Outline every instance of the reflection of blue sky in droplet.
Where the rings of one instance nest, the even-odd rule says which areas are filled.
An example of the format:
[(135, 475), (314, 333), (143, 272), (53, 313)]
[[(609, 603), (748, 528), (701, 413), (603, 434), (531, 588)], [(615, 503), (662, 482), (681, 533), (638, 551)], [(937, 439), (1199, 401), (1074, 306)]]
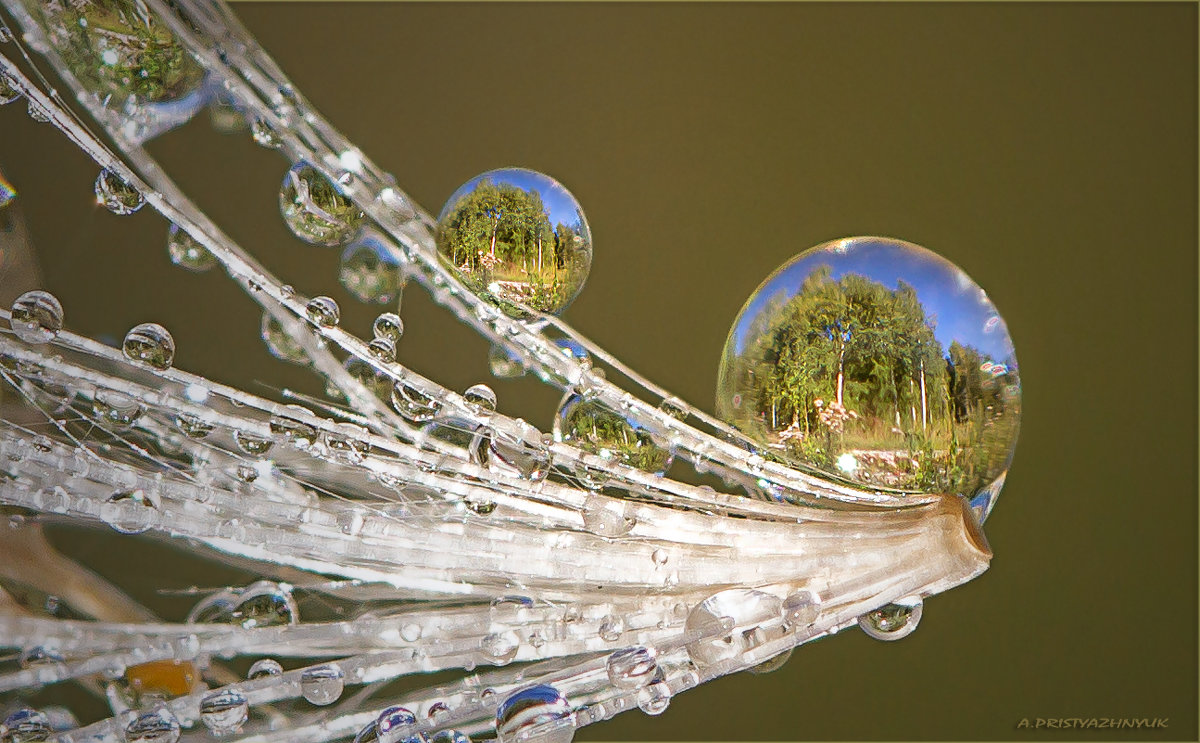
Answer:
[(829, 266), (834, 281), (847, 274), (858, 274), (895, 290), (901, 280), (913, 286), (928, 318), (936, 318), (935, 335), (945, 351), (955, 339), (962, 345), (972, 346), (996, 361), (1007, 361), (1013, 357), (1012, 343), (1005, 324), (981, 288), (949, 261), (923, 248), (887, 238), (855, 238), (835, 243), (823, 249), (808, 251), (782, 267), (765, 282), (749, 300), (734, 330), (736, 353), (742, 352), (747, 332), (756, 317), (775, 296), (792, 297), (797, 293), (805, 278), (823, 264)]
[(451, 207), (463, 196), (470, 192), (482, 181), (486, 179), (498, 184), (509, 184), (526, 191), (537, 191), (546, 208), (551, 226), (556, 227), (561, 223), (581, 230), (588, 236), (586, 220), (579, 203), (571, 193), (557, 181), (542, 173), (522, 168), (506, 168), (486, 172), (469, 180), (452, 194), (439, 216), (439, 221)]

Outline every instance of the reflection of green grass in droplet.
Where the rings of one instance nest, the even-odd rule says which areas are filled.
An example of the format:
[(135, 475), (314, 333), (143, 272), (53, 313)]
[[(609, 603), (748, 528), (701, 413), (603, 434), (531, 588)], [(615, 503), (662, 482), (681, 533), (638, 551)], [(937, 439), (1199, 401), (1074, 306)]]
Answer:
[(644, 471), (655, 473), (664, 472), (670, 461), (670, 453), (653, 442), (648, 432), (636, 428), (618, 414), (594, 402), (580, 401), (572, 404), (563, 421), (562, 428), (566, 440), (583, 450), (595, 454), (601, 454), (606, 451), (620, 461)]
[(130, 0), (96, 0), (92, 2), (68, 4), (64, 2), (30, 3), (42, 17), (44, 26), (48, 28), (51, 42), (62, 56), (65, 63), (82, 83), (102, 98), (112, 94), (122, 101), (131, 96), (153, 103), (179, 99), (198, 87), (204, 76), (204, 71), (164, 25), (152, 15), (139, 12), (138, 4)]

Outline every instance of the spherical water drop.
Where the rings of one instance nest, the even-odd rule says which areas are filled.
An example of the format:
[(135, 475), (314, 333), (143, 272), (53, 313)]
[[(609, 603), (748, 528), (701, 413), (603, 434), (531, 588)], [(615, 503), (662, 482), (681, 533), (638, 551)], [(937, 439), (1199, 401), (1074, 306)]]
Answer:
[(394, 344), (399, 342), (403, 334), (404, 326), (400, 317), (394, 313), (389, 312), (380, 314), (374, 321), (372, 329), (375, 338), (391, 340)]
[(571, 704), (558, 690), (551, 686), (543, 684), (520, 690), (509, 696), (496, 710), (495, 727), (499, 743), (571, 743), (575, 732), (575, 720)]
[(602, 620), (598, 629), (598, 633), (601, 639), (610, 643), (619, 641), (625, 629), (625, 625), (623, 620), (620, 616), (614, 615), (608, 615)]
[(133, 186), (124, 180), (116, 172), (104, 168), (100, 173), (95, 183), (95, 195), (98, 203), (116, 215), (126, 215), (131, 214), (141, 209), (145, 202), (143, 195)]
[(862, 237), (826, 243), (795, 257), (770, 276), (751, 296), (733, 324), (723, 354), (718, 380), (717, 413), (781, 460), (871, 489), (890, 488), (921, 492), (953, 492), (969, 498), (981, 518), (987, 515), (1014, 450), (1021, 411), (1019, 372), (1010, 337), (1003, 321), (982, 289), (952, 263), (916, 245), (888, 238)]
[(659, 671), (656, 656), (653, 650), (640, 646), (636, 646), (616, 651), (610, 655), (606, 663), (606, 669), (609, 680), (616, 687), (626, 689), (640, 688), (651, 683)]
[(487, 635), (481, 640), (480, 649), (489, 662), (496, 665), (504, 665), (512, 661), (516, 656), (520, 647), (520, 639), (514, 631), (506, 631)]
[(368, 350), (372, 356), (381, 361), (387, 363), (395, 362), (396, 352), (395, 342), (387, 338), (374, 338), (368, 345)]
[(424, 394), (413, 387), (403, 382), (396, 382), (393, 387), (392, 398), (393, 405), (400, 414), (411, 422), (422, 422), (429, 421), (438, 415), (442, 408), (442, 402)]
[(686, 646), (692, 661), (702, 668), (725, 661), (741, 659), (746, 653), (783, 634), (781, 599), (771, 594), (751, 589), (730, 589), (715, 594), (699, 604), (689, 613), (685, 625), (688, 632), (699, 632), (705, 635)]
[(319, 296), (309, 300), (306, 306), (306, 314), (309, 320), (318, 326), (327, 327), (336, 326), (340, 320), (340, 309), (335, 300), (326, 296)]
[(235, 688), (224, 688), (211, 693), (203, 697), (199, 705), (200, 719), (210, 731), (218, 735), (222, 735), (235, 732), (247, 721), (249, 705), (245, 695)]
[(322, 435), (326, 445), (331, 451), (350, 462), (356, 464), (362, 462), (370, 452), (370, 445), (366, 438), (367, 432), (362, 428), (350, 423), (338, 424), (339, 432), (327, 432)]
[(280, 676), (283, 672), (283, 668), (276, 660), (268, 658), (263, 658), (253, 663), (247, 673), (247, 680), (258, 680), (263, 678)]
[(273, 442), (269, 439), (263, 438), (241, 431), (236, 431), (234, 434), (235, 441), (240, 450), (249, 455), (254, 456), (261, 456), (266, 454), (271, 448)]
[(671, 464), (673, 456), (669, 451), (656, 445), (646, 429), (595, 401), (576, 394), (567, 394), (561, 403), (553, 427), (555, 440), (571, 444), (585, 451), (635, 467), (654, 474), (663, 474)]
[(799, 590), (784, 599), (782, 607), (785, 622), (794, 629), (798, 629), (812, 625), (816, 620), (820, 611), (819, 599), (808, 590)]
[(180, 724), (177, 718), (165, 708), (158, 709), (141, 715), (128, 724), (125, 730), (125, 737), (126, 743), (177, 743), (180, 737), (181, 731)]
[(186, 621), (190, 624), (232, 624), (247, 628), (292, 625), (299, 622), (298, 607), (289, 587), (284, 584), (264, 580), (255, 582), (245, 588), (225, 589), (215, 592), (198, 603), (190, 612)]
[(672, 695), (670, 689), (665, 682), (658, 680), (639, 690), (637, 698), (638, 707), (647, 715), (656, 716), (665, 712), (671, 701)]
[(917, 628), (923, 612), (923, 602), (918, 599), (910, 599), (886, 605), (861, 616), (858, 621), (860, 627), (868, 635), (878, 640), (893, 641), (906, 637)]
[(194, 272), (206, 272), (218, 264), (217, 258), (205, 247), (188, 233), (177, 225), (172, 224), (169, 230), (167, 244), (169, 259), (176, 265)]
[(301, 162), (290, 169), (282, 183), (280, 193), (280, 207), (285, 223), (297, 237), (312, 244), (332, 247), (342, 245), (353, 239), (360, 229), (364, 218), (363, 212), (344, 195), (339, 186), (310, 164)]
[(417, 723), (416, 716), (407, 708), (396, 706), (384, 710), (377, 719), (375, 723), (378, 743), (426, 743), (425, 736), (413, 730)]
[(344, 689), (345, 681), (344, 674), (340, 667), (335, 664), (326, 664), (305, 669), (301, 674), (301, 694), (306, 700), (315, 705), (324, 706), (334, 703), (341, 695)]
[(380, 304), (392, 304), (396, 302), (405, 283), (398, 259), (394, 255), (390, 247), (384, 243), (378, 235), (367, 234), (352, 242), (342, 253), (339, 271), (339, 280), (344, 288), (362, 302)]
[(302, 448), (309, 446), (316, 441), (318, 434), (315, 427), (302, 421), (285, 416), (273, 416), (268, 423), (272, 435), (283, 437), (293, 445)]
[(548, 476), (551, 464), (551, 452), (544, 445), (515, 440), (510, 434), (485, 427), (480, 427), (475, 431), (475, 435), (470, 445), (472, 459), (491, 471), (536, 482), (543, 480)]
[(460, 730), (453, 729), (439, 731), (430, 737), (430, 743), (472, 743), (471, 738)]
[(58, 299), (48, 292), (34, 290), (23, 293), (14, 302), (11, 308), (11, 328), (20, 340), (31, 344), (44, 344), (54, 339), (63, 327), (63, 311)]
[(130, 535), (140, 534), (148, 530), (157, 522), (160, 503), (157, 495), (146, 489), (139, 488), (131, 490), (121, 490), (113, 493), (101, 507), (99, 517), (120, 533)]
[(144, 411), (144, 406), (134, 398), (118, 391), (105, 389), (96, 391), (93, 400), (93, 411), (100, 425), (119, 430), (130, 427), (140, 418)]
[(171, 367), (175, 353), (175, 342), (170, 333), (161, 325), (154, 323), (143, 323), (134, 327), (126, 334), (122, 346), (123, 355), (130, 360), (161, 371)]
[(46, 715), (42, 712), (27, 708), (19, 708), (7, 716), (0, 725), (0, 743), (44, 743), (53, 733)]
[(497, 398), (495, 392), (488, 386), (484, 384), (477, 384), (468, 388), (463, 394), (464, 400), (468, 405), (482, 412), (491, 412), (496, 410)]
[(591, 266), (592, 244), (590, 231), (578, 201), (557, 180), (530, 170), (513, 168), (490, 171), (468, 181), (449, 198), (439, 217), (436, 237), (440, 258), (477, 296), (500, 307), (512, 317), (525, 318), (530, 315), (522, 306), (538, 312), (560, 314), (581, 290)]
[(261, 335), (269, 352), (277, 358), (294, 363), (304, 364), (308, 362), (308, 357), (301, 345), (284, 330), (282, 325), (270, 313), (264, 312), (261, 325)]

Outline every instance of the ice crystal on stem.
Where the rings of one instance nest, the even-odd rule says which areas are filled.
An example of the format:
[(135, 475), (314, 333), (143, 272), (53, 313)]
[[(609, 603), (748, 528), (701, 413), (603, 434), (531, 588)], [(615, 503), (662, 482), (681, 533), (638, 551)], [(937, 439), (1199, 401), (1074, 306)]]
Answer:
[[(70, 309), (45, 292), (24, 293), (0, 318), (0, 376), (7, 387), (0, 433), (0, 504), (11, 523), (0, 545), (0, 646), (21, 660), (0, 665), (0, 690), (21, 698), (42, 687), (74, 682), (107, 702), (110, 716), (78, 720), (17, 706), (0, 725), (4, 742), (170, 743), (201, 728), (230, 739), (291, 743), (341, 740), (564, 743), (577, 729), (631, 709), (661, 715), (675, 695), (724, 674), (778, 666), (800, 644), (860, 623), (871, 635), (892, 640), (915, 628), (924, 599), (979, 575), (991, 557), (980, 527), (1002, 482), (1020, 408), (1015, 359), (988, 357), (985, 380), (969, 367), (969, 344), (945, 357), (920, 305), (932, 288), (796, 281), (792, 301), (755, 323), (752, 364), (736, 323), (720, 403), (736, 410), (719, 421), (645, 379), (547, 311), (561, 311), (582, 287), (593, 246), (583, 211), (552, 179), (519, 169), (475, 180), (456, 193), (440, 225), (307, 103), (223, 4), (206, 0), (2, 1), (26, 43), (54, 68), (114, 150), (6, 48), (0, 48), (4, 99), (22, 97), (98, 166), (97, 199), (121, 216), (147, 206), (168, 219), (171, 261), (197, 272), (219, 265), (263, 308), (263, 338), (274, 355), (311, 367), (348, 408), (312, 400), (280, 402), (189, 373), (174, 364), (176, 338), (160, 324), (132, 327), (119, 350), (70, 332)], [(397, 361), (404, 324), (394, 311), (380, 314), (368, 339), (342, 328), (339, 307), (329, 296), (305, 296), (267, 270), (192, 203), (141, 146), (211, 103), (244, 118), (254, 139), (287, 157), (280, 216), (305, 243), (346, 246), (340, 280), (363, 301), (391, 303), (410, 280), (493, 345), (494, 369), (529, 371), (564, 393), (547, 431), (512, 416), (486, 383), (457, 393)], [(168, 538), (209, 559), (253, 570), (261, 579), (200, 593), (185, 616), (159, 617), (52, 549), (41, 529), (57, 522), (111, 528), (121, 539)], [(891, 457), (846, 449), (849, 412), (835, 429), (825, 420), (854, 396), (862, 410), (891, 413), (910, 454)], [(395, 695), (385, 683), (408, 674), (461, 669), (458, 682)], [(888, 485), (851, 476), (845, 457), (918, 469)], [(691, 484), (668, 475), (673, 460), (723, 478), (729, 493)], [(52, 597), (70, 609), (50, 612), (16, 596), (15, 585)], [(817, 368), (836, 369), (835, 398), (822, 411), (813, 394), (830, 395)], [(321, 595), (330, 610), (302, 611), (295, 591)], [(244, 679), (228, 668), (237, 657), (255, 660)], [(907, 484), (972, 482), (969, 492)], [(771, 344), (788, 337), (792, 359)], [(873, 321), (860, 320), (869, 298)]]

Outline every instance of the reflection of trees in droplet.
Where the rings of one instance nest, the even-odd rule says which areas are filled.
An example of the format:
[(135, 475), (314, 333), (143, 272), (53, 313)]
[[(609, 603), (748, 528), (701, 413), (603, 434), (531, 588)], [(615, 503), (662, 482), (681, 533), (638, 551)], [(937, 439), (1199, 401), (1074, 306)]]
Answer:
[(958, 491), (972, 483), (996, 477), (1017, 424), (1010, 391), (1017, 378), (1010, 359), (998, 365), (977, 350), (954, 341), (948, 351), (935, 337), (936, 319), (927, 314), (912, 286), (900, 280), (896, 289), (852, 272), (834, 280), (827, 265), (810, 273), (793, 298), (771, 298), (750, 324), (746, 346), (733, 362), (738, 371), (732, 385), (742, 404), (728, 413), (734, 423), (788, 458), (828, 468), (837, 459), (835, 451), (854, 452), (855, 477), (882, 485)]
[(544, 312), (557, 312), (579, 291), (590, 261), (590, 247), (581, 213), (576, 224), (552, 226), (540, 194), (535, 190), (527, 191), (514, 185), (496, 182), (485, 178), (458, 201), (440, 223), (438, 241), (442, 255), (456, 268), (467, 283), (477, 292), (490, 292), (500, 301), (516, 301)]
[(560, 430), (565, 440), (586, 451), (599, 454), (608, 451), (616, 458), (629, 465), (648, 472), (663, 473), (670, 464), (671, 456), (669, 451), (656, 445), (647, 430), (636, 427), (620, 415), (595, 402), (575, 398), (565, 404), (561, 415)]

